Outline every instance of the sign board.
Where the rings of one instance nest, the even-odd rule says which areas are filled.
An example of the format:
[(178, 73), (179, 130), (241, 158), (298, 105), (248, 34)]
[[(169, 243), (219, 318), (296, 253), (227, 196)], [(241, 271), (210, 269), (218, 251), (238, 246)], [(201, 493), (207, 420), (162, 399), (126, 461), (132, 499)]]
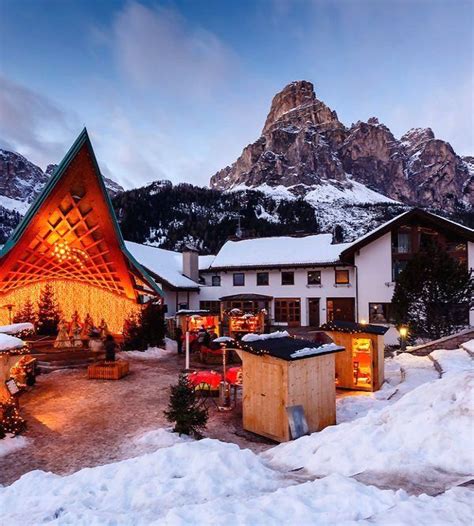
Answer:
[(296, 439), (302, 436), (309, 434), (309, 427), (304, 413), (304, 409), (302, 405), (295, 405), (286, 407), (291, 435), (292, 439)]
[(16, 382), (13, 378), (11, 378), (5, 382), (6, 386), (8, 390), (12, 396), (18, 393), (20, 390)]

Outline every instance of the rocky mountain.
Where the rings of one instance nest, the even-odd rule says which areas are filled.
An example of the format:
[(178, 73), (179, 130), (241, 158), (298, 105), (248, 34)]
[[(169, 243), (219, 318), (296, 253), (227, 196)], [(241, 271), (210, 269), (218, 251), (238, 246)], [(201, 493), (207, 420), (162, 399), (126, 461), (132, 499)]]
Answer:
[[(0, 149), (0, 203), (4, 208), (15, 209), (22, 211), (30, 204), (46, 183), (58, 165), (53, 164), (48, 165), (45, 171), (31, 162), (23, 156), (17, 153)], [(112, 197), (123, 190), (119, 184), (107, 178), (104, 178), (107, 189)]]
[(376, 200), (376, 193), (380, 195), (379, 202), (387, 201), (386, 197), (406, 204), (450, 211), (473, 208), (474, 188), (471, 158), (460, 158), (454, 151), (450, 144), (435, 137), (431, 129), (412, 129), (397, 140), (389, 129), (374, 117), (365, 122), (359, 121), (348, 128), (339, 120), (337, 114), (316, 97), (312, 83), (300, 80), (290, 84), (274, 97), (260, 138), (245, 148), (239, 158), (231, 165), (217, 172), (210, 180), (211, 188), (225, 190), (245, 187), (257, 189), (263, 185), (273, 187), (284, 186), (294, 195), (305, 195), (309, 192), (332, 193), (359, 194), (361, 189), (356, 182), (373, 191), (372, 200)]

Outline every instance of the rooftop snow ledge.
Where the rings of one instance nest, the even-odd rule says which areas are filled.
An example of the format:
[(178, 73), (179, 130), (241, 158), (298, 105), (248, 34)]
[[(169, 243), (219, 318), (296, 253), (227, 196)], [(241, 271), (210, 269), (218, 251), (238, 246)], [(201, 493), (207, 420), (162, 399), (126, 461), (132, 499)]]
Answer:
[(242, 341), (247, 342), (259, 341), (277, 338), (289, 337), (291, 335), (286, 331), (278, 331), (273, 333), (265, 334), (257, 334), (251, 333), (247, 334), (242, 337)]

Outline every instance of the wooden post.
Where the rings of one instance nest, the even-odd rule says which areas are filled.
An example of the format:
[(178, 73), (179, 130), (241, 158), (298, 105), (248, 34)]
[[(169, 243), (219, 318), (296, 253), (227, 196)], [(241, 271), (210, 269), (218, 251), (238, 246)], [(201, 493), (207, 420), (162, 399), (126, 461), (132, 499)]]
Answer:
[(190, 366), (190, 349), (189, 332), (187, 329), (186, 333), (185, 348), (185, 369), (188, 370), (189, 370)]

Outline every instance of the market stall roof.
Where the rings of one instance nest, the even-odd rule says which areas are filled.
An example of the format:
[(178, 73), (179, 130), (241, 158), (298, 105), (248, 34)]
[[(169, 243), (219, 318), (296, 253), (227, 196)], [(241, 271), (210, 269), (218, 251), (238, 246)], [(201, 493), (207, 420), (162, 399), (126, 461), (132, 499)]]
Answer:
[(351, 333), (352, 332), (368, 333), (369, 334), (384, 335), (388, 331), (389, 327), (385, 326), (370, 324), (365, 324), (353, 322), (345, 321), (332, 321), (320, 326), (320, 330), (326, 331), (345, 332)]
[(295, 338), (288, 336), (274, 337), (266, 338), (267, 335), (260, 335), (261, 338), (253, 340), (240, 342), (240, 348), (244, 351), (258, 355), (262, 355), (266, 354), (287, 361), (291, 361), (340, 352), (345, 350), (344, 347), (331, 343), (319, 345), (317, 342)]
[(288, 267), (292, 268), (312, 265), (333, 265), (339, 262), (341, 252), (347, 248), (350, 244), (332, 244), (332, 234), (319, 234), (297, 237), (285, 236), (249, 239), (236, 241), (230, 240), (225, 243), (213, 261), (210, 268), (212, 270), (231, 268), (275, 268)]
[(183, 274), (183, 262), (181, 253), (163, 249), (157, 247), (126, 241), (125, 244), (128, 250), (152, 275), (157, 282), (162, 282), (169, 287), (173, 289), (198, 290), (200, 285)]
[(266, 301), (271, 300), (274, 298), (268, 295), (248, 293), (239, 294), (224, 296), (218, 299), (221, 301)]

